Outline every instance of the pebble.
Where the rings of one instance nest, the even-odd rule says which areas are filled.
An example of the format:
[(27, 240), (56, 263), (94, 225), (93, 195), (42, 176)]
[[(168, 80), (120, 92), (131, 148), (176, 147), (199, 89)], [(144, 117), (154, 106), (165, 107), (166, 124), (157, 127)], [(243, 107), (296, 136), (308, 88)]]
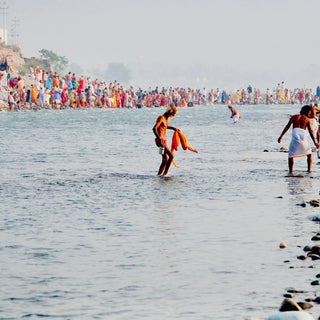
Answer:
[(312, 250), (312, 247), (307, 245), (303, 248), (304, 253), (305, 252), (308, 252)]
[(291, 299), (296, 295), (293, 293), (287, 293), (283, 295), (285, 298), (290, 298)]
[(303, 310), (310, 309), (314, 306), (313, 305), (309, 303), (305, 302), (297, 302), (297, 303)]
[(311, 260), (320, 260), (320, 256), (316, 254), (309, 254), (311, 255), (307, 255), (313, 259)]
[(314, 236), (310, 239), (313, 241), (320, 241), (320, 235), (318, 234)]
[(320, 255), (320, 245), (314, 245), (316, 246), (312, 246), (311, 250), (312, 252), (312, 253)]
[(304, 293), (306, 292), (302, 290), (288, 289), (287, 292), (292, 293), (296, 293), (294, 294), (300, 293)]
[(297, 206), (306, 207), (307, 203), (306, 205), (306, 202), (302, 202), (304, 203), (297, 204)]
[(318, 200), (310, 200), (310, 205), (315, 207), (319, 207), (320, 205), (320, 201)]
[(285, 242), (281, 242), (279, 246), (282, 250), (283, 249), (287, 247), (287, 244)]
[(289, 311), (301, 311), (302, 309), (298, 304), (291, 299), (287, 298), (285, 299), (284, 299), (281, 305), (279, 310), (280, 312)]
[(317, 297), (312, 300), (312, 301), (316, 303), (320, 304), (320, 296)]

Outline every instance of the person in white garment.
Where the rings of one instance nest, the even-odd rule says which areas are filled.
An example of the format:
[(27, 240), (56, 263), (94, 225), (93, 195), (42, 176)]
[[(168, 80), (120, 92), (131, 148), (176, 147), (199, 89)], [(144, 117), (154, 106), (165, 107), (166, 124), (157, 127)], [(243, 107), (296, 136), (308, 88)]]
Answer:
[(231, 113), (230, 119), (231, 118), (233, 119), (233, 123), (237, 123), (239, 120), (241, 116), (240, 115), (236, 108), (233, 107), (229, 105), (228, 108), (230, 109)]
[(310, 145), (306, 128), (307, 129), (316, 147), (319, 148), (319, 145), (314, 135), (309, 117), (311, 112), (311, 108), (310, 105), (306, 105), (301, 108), (300, 113), (292, 116), (280, 135), (278, 139), (278, 143), (280, 143), (283, 136), (287, 132), (291, 125), (293, 126), (291, 142), (289, 148), (288, 160), (289, 172), (293, 173), (294, 158), (297, 157), (307, 156), (308, 173), (312, 172), (311, 171), (312, 161), (312, 153)]

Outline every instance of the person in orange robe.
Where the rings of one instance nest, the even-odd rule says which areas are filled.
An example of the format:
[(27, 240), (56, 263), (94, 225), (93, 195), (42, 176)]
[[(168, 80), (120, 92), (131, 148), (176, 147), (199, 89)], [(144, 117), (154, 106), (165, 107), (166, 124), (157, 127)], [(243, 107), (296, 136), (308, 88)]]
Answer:
[(31, 94), (30, 98), (31, 96), (31, 101), (32, 103), (36, 103), (37, 95), (38, 97), (38, 92), (33, 84), (32, 86), (31, 84)]
[(158, 175), (162, 175), (164, 176), (168, 173), (169, 169), (174, 157), (172, 153), (167, 144), (166, 134), (166, 130), (169, 129), (177, 131), (178, 129), (169, 125), (170, 119), (174, 117), (177, 111), (177, 109), (173, 103), (172, 103), (165, 113), (157, 118), (156, 123), (153, 128), (153, 131), (156, 137), (155, 140), (156, 146), (159, 147), (159, 152), (162, 156), (162, 161), (158, 171)]

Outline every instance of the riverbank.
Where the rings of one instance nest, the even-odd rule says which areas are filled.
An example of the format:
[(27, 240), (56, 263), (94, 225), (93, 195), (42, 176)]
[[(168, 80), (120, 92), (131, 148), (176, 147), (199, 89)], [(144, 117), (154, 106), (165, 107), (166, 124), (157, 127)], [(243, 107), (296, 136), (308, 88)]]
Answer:
[[(268, 88), (263, 91), (250, 85), (237, 89), (232, 92), (222, 89), (191, 88), (157, 87), (148, 89), (127, 87), (116, 81), (110, 82), (105, 79), (96, 79), (89, 75), (77, 75), (71, 71), (62, 76), (50, 68), (44, 71), (38, 66), (31, 66), (26, 70), (25, 59), (18, 48), (1, 48), (1, 58), (6, 60), (8, 68), (0, 73), (0, 111), (22, 111), (43, 109), (88, 108), (149, 108), (161, 106), (165, 107), (173, 103), (178, 107), (188, 107), (198, 105), (206, 106), (215, 105), (244, 105), (303, 104), (318, 103), (320, 95), (320, 85), (316, 88), (288, 89), (283, 81), (277, 84), (272, 84), (272, 89)], [(12, 100), (9, 107), (8, 101)], [(12, 97), (9, 97), (10, 92)]]

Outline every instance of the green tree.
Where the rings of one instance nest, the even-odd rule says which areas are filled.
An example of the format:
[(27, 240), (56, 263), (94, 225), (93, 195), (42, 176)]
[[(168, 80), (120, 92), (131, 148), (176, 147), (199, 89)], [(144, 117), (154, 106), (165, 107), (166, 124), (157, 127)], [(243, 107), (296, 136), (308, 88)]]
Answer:
[(106, 80), (111, 82), (113, 81), (117, 81), (123, 83), (128, 83), (131, 78), (131, 74), (130, 70), (120, 63), (112, 63), (110, 64), (109, 64), (107, 69), (105, 73), (105, 76)]
[(41, 58), (48, 60), (54, 69), (56, 71), (59, 73), (63, 71), (67, 67), (68, 63), (68, 59), (66, 57), (62, 56), (60, 56), (56, 53), (52, 51), (45, 49), (43, 49), (39, 51)]

